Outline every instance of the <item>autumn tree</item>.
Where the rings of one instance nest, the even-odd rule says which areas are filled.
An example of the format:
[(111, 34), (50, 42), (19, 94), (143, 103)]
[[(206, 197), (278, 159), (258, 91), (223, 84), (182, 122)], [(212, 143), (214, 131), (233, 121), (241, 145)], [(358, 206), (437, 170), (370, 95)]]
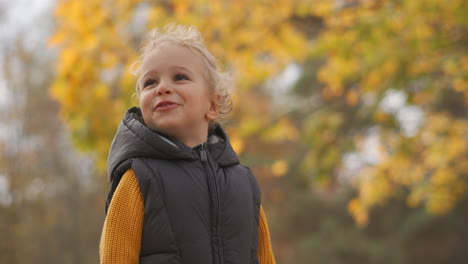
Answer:
[[(366, 140), (372, 135), (378, 138), (374, 147), (376, 154), (373, 161), (364, 162), (360, 170), (356, 171), (359, 197), (351, 201), (349, 209), (359, 223), (363, 224), (367, 222), (368, 209), (381, 204), (391, 198), (406, 199), (408, 205), (413, 207), (422, 205), (432, 213), (441, 214), (449, 211), (466, 195), (468, 146), (465, 142), (468, 134), (468, 63), (467, 50), (468, 36), (467, 3), (463, 1), (444, 1), (423, 0), (417, 1), (344, 1), (345, 5), (324, 18), (325, 28), (311, 49), (313, 55), (326, 60), (317, 72), (317, 78), (323, 86), (321, 93), (322, 98), (331, 103), (341, 101), (341, 106), (349, 110), (332, 113), (335, 118), (326, 120), (319, 126), (312, 125), (313, 129), (325, 128), (331, 136), (334, 148), (349, 145), (349, 150), (338, 155), (340, 161), (343, 155), (351, 151), (355, 153), (363, 152)], [(320, 156), (313, 149), (310, 161), (320, 166)], [(401, 98), (400, 103), (389, 100)], [(321, 122), (313, 117), (312, 123)]]
[(268, 77), (278, 72), (287, 64), (308, 54), (306, 37), (295, 29), (292, 18), (299, 18), (315, 12), (321, 12), (329, 7), (328, 1), (316, 1), (313, 9), (308, 1), (297, 1), (293, 3), (289, 1), (169, 1), (157, 3), (142, 0), (132, 1), (80, 1), (59, 1), (56, 11), (57, 29), (51, 43), (59, 46), (61, 51), (57, 68), (58, 74), (50, 93), (61, 103), (62, 116), (66, 120), (77, 146), (82, 149), (95, 151), (102, 169), (105, 165), (108, 148), (115, 129), (125, 109), (135, 103), (131, 100), (135, 84), (135, 77), (130, 74), (129, 67), (137, 58), (137, 52), (141, 41), (147, 31), (156, 26), (162, 27), (168, 23), (194, 24), (201, 30), (210, 49), (227, 69), (231, 70), (237, 76), (239, 92), (235, 99), (237, 116), (234, 122), (241, 124), (240, 128), (230, 130), (233, 142), (240, 151), (249, 136), (271, 125), (274, 121), (267, 115), (261, 120), (254, 115), (265, 105), (259, 102), (257, 107), (253, 101), (263, 96), (259, 85)]

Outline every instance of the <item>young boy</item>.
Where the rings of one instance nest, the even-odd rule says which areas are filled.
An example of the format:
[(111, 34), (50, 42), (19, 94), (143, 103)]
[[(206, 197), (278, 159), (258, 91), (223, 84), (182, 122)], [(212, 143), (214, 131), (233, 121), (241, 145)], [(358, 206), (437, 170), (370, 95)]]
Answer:
[(268, 264), (275, 263), (271, 247), (267, 221), (260, 202), (260, 190), (255, 178), (249, 169), (239, 163), (238, 157), (230, 145), (228, 138), (218, 122), (230, 109), (232, 86), (229, 76), (219, 70), (216, 60), (207, 49), (199, 32), (193, 27), (176, 26), (166, 28), (165, 32), (154, 30), (149, 34), (141, 55), (140, 65), (136, 72), (139, 77), (136, 88), (141, 108), (133, 107), (127, 111), (113, 141), (108, 160), (108, 168), (111, 185), (107, 206), (107, 213), (101, 238), (100, 251), (101, 263), (177, 263), (210, 264), (233, 263), (244, 264), (253, 263)]

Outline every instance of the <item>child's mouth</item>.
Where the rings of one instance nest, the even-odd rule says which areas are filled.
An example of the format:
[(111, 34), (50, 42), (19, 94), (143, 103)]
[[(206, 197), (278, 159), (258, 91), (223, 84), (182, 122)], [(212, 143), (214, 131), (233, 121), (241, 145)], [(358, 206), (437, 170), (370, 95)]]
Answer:
[(172, 109), (178, 106), (179, 105), (175, 103), (170, 101), (163, 101), (159, 103), (156, 106), (155, 110), (167, 110)]

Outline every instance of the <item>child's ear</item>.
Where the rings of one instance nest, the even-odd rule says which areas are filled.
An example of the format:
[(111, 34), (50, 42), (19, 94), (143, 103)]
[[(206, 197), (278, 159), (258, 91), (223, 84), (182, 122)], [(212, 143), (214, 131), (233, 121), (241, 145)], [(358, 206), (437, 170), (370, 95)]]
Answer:
[(208, 110), (206, 114), (206, 118), (209, 120), (214, 120), (218, 117), (219, 113), (219, 105), (218, 103), (220, 99), (220, 96), (216, 94), (210, 102), (210, 105)]

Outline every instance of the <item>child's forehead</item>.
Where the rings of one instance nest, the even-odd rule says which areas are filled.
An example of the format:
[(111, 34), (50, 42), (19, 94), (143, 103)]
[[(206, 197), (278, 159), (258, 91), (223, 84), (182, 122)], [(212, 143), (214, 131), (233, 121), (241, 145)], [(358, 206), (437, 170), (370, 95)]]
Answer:
[(190, 68), (194, 68), (199, 70), (203, 72), (207, 71), (208, 66), (203, 55), (198, 51), (192, 48), (183, 45), (177, 44), (162, 44), (155, 47), (144, 56), (142, 61), (141, 70), (144, 71), (149, 68), (159, 67), (176, 66)]
[(180, 44), (172, 44), (166, 43), (168, 44), (163, 44), (156, 46), (152, 49), (144, 56), (144, 60), (149, 59), (156, 56), (157, 57), (161, 58), (170, 59), (182, 57), (186, 56), (187, 57), (191, 57), (195, 58), (201, 61), (203, 57), (202, 54), (194, 49)]

